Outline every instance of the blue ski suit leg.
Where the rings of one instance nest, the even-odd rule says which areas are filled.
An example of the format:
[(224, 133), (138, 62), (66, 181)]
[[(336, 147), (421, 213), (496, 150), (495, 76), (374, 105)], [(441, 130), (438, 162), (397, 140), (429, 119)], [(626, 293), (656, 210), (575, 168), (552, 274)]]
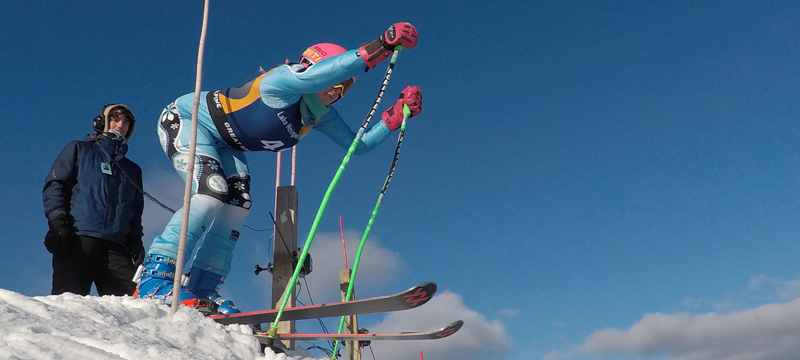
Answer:
[[(196, 141), (195, 166), (192, 185), (192, 195), (189, 213), (189, 222), (187, 228), (186, 253), (191, 254), (197, 242), (211, 225), (213, 220), (228, 200), (228, 186), (218, 147), (225, 149), (227, 145), (218, 141), (214, 136), (214, 131), (204, 126), (198, 126)], [(185, 180), (187, 175), (188, 157), (191, 132), (191, 115), (170, 104), (162, 113), (159, 123), (158, 132), (162, 147), (180, 176)], [(175, 213), (161, 235), (157, 236), (150, 248), (148, 254), (153, 255), (162, 255), (173, 259), (177, 258), (177, 254), (183, 211), (182, 209)]]
[(233, 252), (251, 205), (250, 188), (250, 177), (246, 159), (243, 153), (228, 147), (218, 149), (224, 172), (231, 175), (227, 178), (229, 192), (227, 201), (218, 212), (192, 262), (192, 267), (207, 270), (224, 278), (230, 271)]

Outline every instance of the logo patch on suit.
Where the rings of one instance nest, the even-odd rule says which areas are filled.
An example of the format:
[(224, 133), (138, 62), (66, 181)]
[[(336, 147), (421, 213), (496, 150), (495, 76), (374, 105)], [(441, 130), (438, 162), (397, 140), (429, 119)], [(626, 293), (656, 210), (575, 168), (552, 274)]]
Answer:
[(175, 154), (177, 155), (172, 158), (173, 165), (175, 169), (182, 172), (186, 172), (189, 163), (188, 159), (188, 155), (184, 154)]
[(207, 185), (209, 189), (217, 193), (222, 194), (228, 194), (228, 187), (227, 182), (223, 176), (217, 173), (213, 173), (208, 176), (207, 181)]

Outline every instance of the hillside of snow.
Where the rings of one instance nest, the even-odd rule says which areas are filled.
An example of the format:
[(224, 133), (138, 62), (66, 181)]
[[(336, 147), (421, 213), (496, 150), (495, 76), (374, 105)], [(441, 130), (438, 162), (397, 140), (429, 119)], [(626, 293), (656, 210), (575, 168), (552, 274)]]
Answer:
[[(197, 360), (210, 359), (264, 359), (287, 360), (285, 353), (276, 355), (269, 349), (264, 353), (248, 326), (238, 325), (223, 326), (205, 317), (197, 311), (183, 307), (171, 317), (169, 307), (155, 300), (147, 300), (110, 296), (96, 297), (70, 294), (30, 297), (0, 288), (0, 359), (49, 360), (73, 359), (80, 360), (114, 360), (175, 359)], [(291, 355), (288, 359), (301, 359)]]

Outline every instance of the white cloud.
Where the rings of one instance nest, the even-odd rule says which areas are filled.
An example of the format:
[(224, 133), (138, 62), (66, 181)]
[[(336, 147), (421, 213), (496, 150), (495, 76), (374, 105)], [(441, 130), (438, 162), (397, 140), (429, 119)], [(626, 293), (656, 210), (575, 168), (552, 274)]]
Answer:
[[(183, 182), (174, 171), (162, 171), (159, 169), (151, 169), (143, 174), (144, 190), (160, 202), (174, 210), (180, 209), (183, 204)], [(142, 221), (144, 230), (143, 243), (148, 249), (156, 235), (161, 234), (168, 221), (172, 217), (172, 213), (167, 210), (162, 208), (149, 199), (145, 199), (145, 204)]]
[(800, 359), (800, 321), (800, 298), (787, 303), (763, 305), (749, 310), (722, 315), (714, 313), (691, 315), (687, 313), (672, 314), (668, 315), (659, 313), (645, 315), (643, 319), (626, 330), (609, 328), (597, 331), (591, 335), (581, 347), (583, 353), (599, 355), (667, 355), (676, 360), (741, 360), (750, 359), (771, 360)]
[(786, 281), (776, 278), (763, 275), (759, 275), (752, 277), (747, 286), (747, 290), (751, 292), (766, 293), (775, 293), (781, 301), (786, 301), (800, 297), (800, 279), (795, 279)]
[(518, 309), (506, 308), (508, 309), (503, 309), (495, 313), (497, 318), (513, 320), (519, 318), (521, 313), (519, 309)]
[[(344, 269), (344, 259), (340, 234), (330, 233), (320, 233), (315, 236), (314, 241), (309, 251), (313, 260), (313, 272), (306, 277), (309, 288), (314, 289), (315, 303), (341, 301), (339, 285), (339, 271)], [(378, 238), (368, 237), (362, 252), (355, 284), (357, 299), (359, 294), (384, 295), (386, 285), (398, 278), (407, 269), (407, 265), (398, 253), (383, 246)], [(347, 250), (349, 268), (353, 268), (353, 263), (362, 234), (348, 230), (345, 233), (345, 243)], [(394, 290), (400, 291), (415, 284), (407, 284), (407, 286)]]
[(481, 314), (470, 309), (465, 305), (461, 296), (447, 290), (437, 295), (428, 303), (416, 309), (392, 313), (386, 316), (383, 322), (369, 328), (372, 333), (437, 330), (456, 320), (464, 320), (464, 325), (459, 332), (447, 338), (435, 340), (392, 342), (373, 342), (372, 346), (376, 357), (386, 360), (404, 360), (416, 358), (422, 350), (425, 358), (433, 359), (455, 359), (464, 360), (489, 358), (500, 359), (508, 357), (512, 347), (511, 342), (504, 325), (497, 321), (491, 321)]
[(784, 280), (764, 275), (756, 275), (751, 278), (745, 288), (737, 292), (731, 292), (721, 299), (701, 298), (693, 298), (689, 297), (683, 300), (683, 306), (687, 309), (693, 312), (700, 312), (711, 311), (719, 313), (727, 313), (746, 309), (769, 303), (782, 303), (800, 297), (800, 279)]
[(543, 360), (556, 360), (600, 356), (636, 357), (665, 356), (675, 360), (743, 360), (748, 359), (771, 360), (800, 359), (800, 345), (796, 341), (800, 334), (800, 301), (800, 279), (783, 280), (763, 275), (758, 275), (751, 278), (745, 288), (737, 292), (732, 292), (720, 299), (702, 298), (684, 298), (682, 305), (694, 312), (708, 312), (699, 316), (687, 313), (667, 314), (657, 313), (644, 315), (641, 320), (626, 330), (611, 328), (596, 331), (580, 346), (564, 350), (554, 350), (545, 356)]
[(571, 357), (570, 356), (557, 350), (554, 350), (543, 357), (543, 360), (561, 360), (568, 359)]
[[(374, 341), (363, 356), (370, 357), (369, 352), (374, 351), (376, 357), (385, 360), (405, 360), (418, 357), (421, 350), (428, 359), (456, 359), (463, 360), (491, 358), (504, 359), (511, 351), (512, 345), (504, 325), (497, 321), (490, 321), (483, 315), (468, 308), (464, 303), (460, 295), (440, 289), (431, 301), (418, 309), (382, 314), (359, 316), (360, 326), (369, 328), (371, 333), (391, 333), (407, 331), (426, 331), (439, 329), (457, 320), (464, 320), (465, 324), (459, 332), (446, 339), (419, 341)], [(384, 295), (401, 291), (412, 285), (407, 283), (400, 287), (394, 285), (408, 266), (399, 254), (383, 246), (379, 239), (370, 237), (364, 247), (356, 281), (357, 298)], [(315, 303), (335, 302), (340, 300), (338, 272), (345, 267), (342, 252), (341, 235), (337, 233), (318, 233), (310, 250), (314, 263), (314, 269), (301, 285), (312, 289)], [(351, 268), (361, 236), (360, 232), (345, 230), (345, 243), (347, 247), (348, 264)], [(517, 309), (504, 309), (495, 314), (499, 318), (515, 318), (520, 315)], [(328, 325), (331, 331), (336, 332), (339, 318), (332, 318)], [(306, 301), (305, 291), (301, 291), (299, 298)], [(316, 327), (314, 322), (297, 325)], [(341, 347), (342, 355), (347, 351)]]

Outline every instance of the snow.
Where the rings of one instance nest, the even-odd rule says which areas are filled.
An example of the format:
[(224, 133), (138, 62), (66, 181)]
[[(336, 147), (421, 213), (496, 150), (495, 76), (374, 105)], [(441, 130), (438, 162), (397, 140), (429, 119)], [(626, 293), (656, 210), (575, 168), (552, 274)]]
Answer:
[(96, 360), (189, 359), (195, 360), (210, 359), (244, 359), (295, 360), (310, 358), (280, 354), (276, 355), (268, 348), (264, 353), (248, 325), (221, 325), (205, 317), (196, 310), (182, 307), (174, 315), (170, 315), (170, 308), (156, 300), (109, 296), (81, 296), (68, 293), (56, 296), (42, 296), (30, 297), (0, 288), (0, 359), (26, 359), (56, 360), (65, 359)]

